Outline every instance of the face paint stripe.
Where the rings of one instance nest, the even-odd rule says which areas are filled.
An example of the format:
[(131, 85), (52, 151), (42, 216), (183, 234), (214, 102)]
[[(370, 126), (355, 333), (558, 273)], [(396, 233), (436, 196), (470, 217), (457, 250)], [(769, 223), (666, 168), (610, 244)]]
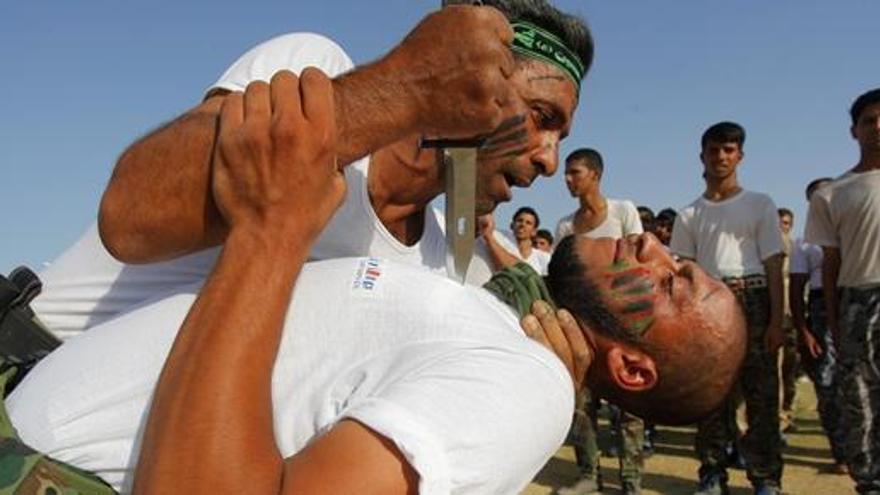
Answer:
[(642, 300), (628, 303), (621, 309), (625, 313), (634, 313), (647, 311), (653, 309), (653, 304), (654, 304), (652, 300)]

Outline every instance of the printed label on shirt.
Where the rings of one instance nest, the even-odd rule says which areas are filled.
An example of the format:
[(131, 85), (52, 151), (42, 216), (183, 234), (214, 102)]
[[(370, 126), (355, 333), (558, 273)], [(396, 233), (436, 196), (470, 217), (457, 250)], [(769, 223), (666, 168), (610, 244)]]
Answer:
[(376, 291), (381, 280), (382, 272), (382, 267), (378, 258), (366, 258), (360, 260), (352, 286), (352, 291), (366, 294)]

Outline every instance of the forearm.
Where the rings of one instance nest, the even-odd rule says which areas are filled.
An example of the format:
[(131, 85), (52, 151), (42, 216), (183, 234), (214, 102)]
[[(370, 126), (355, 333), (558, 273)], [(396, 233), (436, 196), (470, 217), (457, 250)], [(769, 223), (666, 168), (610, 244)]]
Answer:
[(807, 328), (806, 315), (806, 310), (804, 298), (804, 291), (809, 275), (797, 273), (790, 274), (789, 295), (789, 301), (793, 324), (795, 328), (802, 329)]
[(764, 265), (767, 278), (770, 301), (770, 325), (774, 328), (780, 328), (783, 322), (784, 308), (784, 285), (782, 268), (783, 260), (783, 255), (779, 254), (772, 256), (764, 261)]
[(307, 255), (308, 246), (299, 241), (280, 243), (277, 239), (299, 239), (296, 234), (271, 238), (256, 232), (234, 231), (225, 244), (220, 259), (179, 331), (158, 383), (146, 428), (135, 480), (135, 493), (276, 493), (282, 480), (283, 462), (274, 440), (271, 398), (271, 374), (294, 281)]
[(824, 302), (826, 311), (826, 323), (829, 329), (836, 332), (838, 329), (838, 298), (837, 281), (839, 273), (839, 259), (832, 257), (827, 257), (823, 258), (822, 275), (823, 286), (822, 289)]
[[(221, 244), (226, 235), (227, 226), (218, 212), (210, 191), (210, 165), (216, 138), (217, 118), (224, 95), (212, 97), (174, 121), (131, 145), (119, 159), (103, 196), (99, 212), (99, 226), (102, 239), (109, 252), (122, 262), (143, 263), (164, 260)], [(395, 72), (387, 64), (375, 63), (334, 80), (335, 117), (339, 138), (337, 142), (338, 163), (347, 164), (414, 131), (416, 123), (400, 82), (395, 83)]]
[(493, 271), (497, 271), (516, 264), (522, 260), (514, 254), (508, 251), (496, 240), (493, 232), (482, 236), (487, 248), (492, 265)]

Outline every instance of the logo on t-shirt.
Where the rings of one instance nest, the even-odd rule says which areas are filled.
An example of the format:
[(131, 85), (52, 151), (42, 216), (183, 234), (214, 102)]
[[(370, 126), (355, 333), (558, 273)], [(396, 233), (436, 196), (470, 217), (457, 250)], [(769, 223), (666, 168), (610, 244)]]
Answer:
[(366, 258), (360, 261), (352, 286), (352, 290), (372, 291), (376, 289), (382, 272), (379, 259), (375, 258)]

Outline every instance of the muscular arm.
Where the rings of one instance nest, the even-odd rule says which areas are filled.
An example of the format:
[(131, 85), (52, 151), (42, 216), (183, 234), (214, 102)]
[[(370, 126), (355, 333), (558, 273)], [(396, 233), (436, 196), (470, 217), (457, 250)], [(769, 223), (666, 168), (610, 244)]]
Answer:
[[(343, 198), (345, 183), (333, 156), (333, 119), (322, 111), (332, 109), (331, 82), (315, 71), (306, 70), (299, 84), (294, 76), (276, 76), (282, 84), (250, 86), (244, 96), (238, 93), (229, 96), (222, 107), (218, 153), (213, 165), (212, 189), (219, 211), (231, 228), (218, 262), (186, 318), (170, 351), (155, 391), (135, 478), (134, 493), (247, 493), (252, 494), (315, 493), (316, 487), (342, 493), (405, 493), (413, 491), (418, 477), (393, 445), (358, 422), (344, 421), (289, 459), (283, 459), (276, 446), (273, 428), (271, 385), (272, 371), (294, 283), (314, 240)], [(302, 91), (302, 106), (296, 98), (279, 105), (276, 90)]]
[(770, 352), (775, 352), (782, 344), (784, 336), (782, 327), (784, 311), (784, 300), (783, 293), (784, 289), (783, 272), (784, 253), (777, 253), (764, 260), (764, 267), (767, 278), (770, 301), (770, 320), (767, 332), (767, 345)]
[[(513, 59), (508, 46), (513, 34), (502, 14), (489, 7), (452, 6), (428, 16), (395, 49), (378, 61), (341, 76), (333, 81), (336, 124), (340, 137), (338, 155), (340, 163), (344, 164), (405, 136), (421, 134), (455, 137), (484, 133), (494, 128), (501, 120), (500, 109), (508, 103), (510, 92), (506, 80), (513, 71)], [(101, 238), (112, 255), (125, 262), (138, 263), (162, 260), (221, 243), (228, 230), (209, 193), (211, 155), (214, 147), (218, 112), (225, 96), (218, 93), (170, 123), (131, 145), (121, 156), (102, 199), (99, 214)], [(447, 36), (449, 32), (460, 33), (454, 37)]]
[(823, 298), (826, 309), (826, 323), (836, 342), (839, 337), (838, 296), (837, 284), (841, 261), (840, 252), (839, 248), (833, 247), (823, 246), (822, 283)]

